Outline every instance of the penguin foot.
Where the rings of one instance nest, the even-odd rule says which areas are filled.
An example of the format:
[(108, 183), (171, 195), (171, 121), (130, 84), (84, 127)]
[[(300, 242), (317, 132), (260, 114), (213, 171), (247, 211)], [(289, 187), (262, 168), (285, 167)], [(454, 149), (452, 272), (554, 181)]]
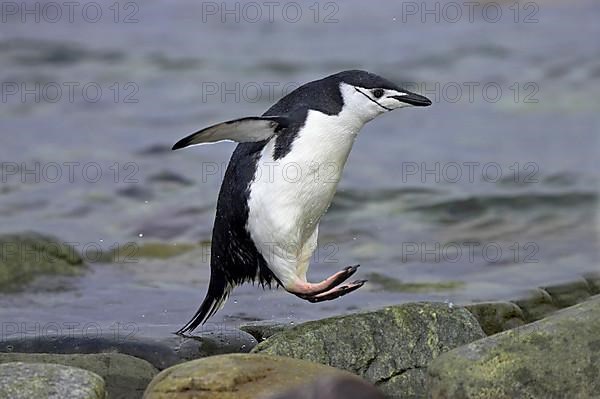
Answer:
[(307, 300), (319, 294), (327, 292), (338, 286), (340, 284), (344, 282), (356, 272), (360, 265), (356, 265), (352, 266), (349, 266), (343, 269), (319, 283), (304, 283), (293, 288), (295, 289), (287, 290), (299, 297)]
[(367, 280), (358, 280), (342, 286), (336, 287), (328, 291), (310, 297), (304, 298), (312, 303), (314, 303), (331, 300), (338, 298), (356, 290), (364, 285)]

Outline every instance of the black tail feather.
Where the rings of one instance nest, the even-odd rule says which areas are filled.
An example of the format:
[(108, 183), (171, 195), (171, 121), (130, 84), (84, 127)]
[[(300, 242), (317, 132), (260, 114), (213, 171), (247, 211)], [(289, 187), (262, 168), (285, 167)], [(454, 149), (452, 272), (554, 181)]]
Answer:
[(182, 335), (196, 329), (199, 325), (203, 324), (223, 306), (230, 293), (230, 287), (222, 277), (220, 278), (213, 273), (211, 275), (208, 291), (201, 305), (190, 321), (176, 333)]

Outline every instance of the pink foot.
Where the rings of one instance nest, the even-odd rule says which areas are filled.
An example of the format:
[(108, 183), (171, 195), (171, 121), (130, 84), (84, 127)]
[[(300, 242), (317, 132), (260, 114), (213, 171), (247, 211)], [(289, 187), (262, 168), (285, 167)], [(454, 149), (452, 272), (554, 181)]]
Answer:
[(342, 286), (335, 287), (330, 290), (304, 299), (308, 300), (309, 302), (314, 303), (331, 300), (338, 298), (356, 290), (364, 285), (367, 280), (358, 280)]

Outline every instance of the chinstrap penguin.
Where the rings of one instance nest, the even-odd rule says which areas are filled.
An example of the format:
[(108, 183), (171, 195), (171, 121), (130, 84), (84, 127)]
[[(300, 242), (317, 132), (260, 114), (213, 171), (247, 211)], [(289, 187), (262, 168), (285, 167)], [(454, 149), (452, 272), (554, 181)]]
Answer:
[(174, 150), (189, 146), (227, 140), (239, 143), (230, 159), (219, 194), (211, 244), (211, 276), (206, 296), (193, 318), (176, 333), (181, 334), (191, 332), (221, 308), (234, 287), (245, 282), (258, 282), (269, 287), (274, 283), (300, 298), (312, 302), (319, 302), (338, 298), (361, 287), (365, 280), (341, 284), (356, 272), (358, 266), (349, 266), (317, 284), (308, 282), (306, 277), (311, 257), (317, 246), (318, 228), (320, 220), (330, 205), (346, 161), (358, 133), (365, 124), (379, 115), (405, 106), (429, 106), (432, 102), (425, 97), (408, 91), (381, 77), (365, 71), (351, 70), (342, 72), (303, 85), (281, 99), (261, 116), (246, 117), (225, 122), (203, 129), (182, 139), (173, 146)]

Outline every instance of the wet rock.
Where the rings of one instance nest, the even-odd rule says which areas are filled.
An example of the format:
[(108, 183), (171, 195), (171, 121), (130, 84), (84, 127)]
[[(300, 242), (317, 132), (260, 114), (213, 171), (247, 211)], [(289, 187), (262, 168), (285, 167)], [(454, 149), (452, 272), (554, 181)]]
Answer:
[(156, 368), (161, 370), (181, 362), (219, 354), (248, 352), (258, 343), (251, 335), (239, 330), (231, 329), (221, 329), (201, 333), (192, 337), (183, 337), (172, 334), (153, 336), (144, 336), (139, 329), (123, 329), (118, 331), (113, 328), (99, 329), (57, 336), (52, 334), (40, 335), (30, 335), (18, 330), (18, 326), (7, 325), (3, 326), (4, 338), (0, 343), (0, 352), (71, 354), (84, 354), (110, 352), (122, 353), (146, 360)]
[(326, 377), (318, 380), (314, 383), (293, 389), (283, 393), (268, 397), (268, 399), (362, 399), (366, 398), (373, 399), (385, 399), (386, 397), (380, 391), (370, 384), (364, 381), (355, 378), (335, 377)]
[(485, 302), (464, 306), (475, 316), (483, 330), (487, 335), (491, 335), (523, 325), (525, 321), (523, 313), (519, 307), (515, 304), (510, 302)]
[(248, 322), (240, 326), (239, 329), (248, 333), (254, 337), (258, 342), (262, 342), (262, 341), (279, 332), (284, 331), (294, 326), (289, 321), (281, 320), (266, 320), (260, 321)]
[(446, 351), (486, 336), (474, 316), (464, 308), (452, 308), (442, 303), (410, 303), (397, 306), (387, 307), (377, 311), (335, 317), (304, 323), (288, 330), (274, 335), (254, 348), (253, 352), (274, 355), (285, 356), (317, 362), (346, 370), (361, 376), (381, 389), (385, 394), (399, 398), (422, 398), (425, 393), (425, 383), (426, 367), (431, 360)]
[(31, 232), (25, 233), (0, 235), (0, 290), (11, 290), (31, 281), (36, 277), (46, 274), (53, 275), (79, 275), (86, 269), (83, 260), (75, 248), (56, 238)]
[(331, 376), (338, 376), (353, 379), (359, 378), (349, 373), (320, 364), (294, 359), (276, 356), (241, 354), (230, 354), (210, 357), (180, 364), (163, 371), (150, 383), (144, 395), (145, 399), (177, 399), (182, 398), (239, 399), (260, 398), (282, 392), (289, 389), (309, 384), (322, 377)]
[(433, 360), (428, 369), (430, 380), (430, 398), (447, 398), (588, 398), (600, 396), (600, 339), (598, 335), (600, 328), (600, 295), (585, 302), (559, 311), (545, 319), (474, 342), (446, 353)]
[(600, 294), (600, 273), (587, 273), (584, 277), (590, 288), (590, 293), (591, 291), (592, 295), (596, 295)]
[(572, 282), (543, 287), (542, 287), (551, 297), (554, 303), (558, 308), (562, 308), (575, 305), (590, 297), (591, 295), (590, 289), (586, 280), (582, 278)]
[(536, 289), (531, 291), (531, 293), (522, 298), (512, 301), (514, 303), (520, 308), (524, 316), (526, 322), (530, 322), (538, 320), (558, 310), (558, 308), (554, 303), (550, 295), (544, 289)]
[(105, 380), (107, 396), (112, 399), (130, 399), (141, 398), (146, 387), (159, 371), (146, 361), (130, 356), (117, 353), (85, 354), (74, 354), (70, 355), (58, 354), (0, 353), (0, 364), (12, 362), (35, 363), (51, 363), (80, 368), (93, 372)]
[(0, 397), (14, 399), (59, 399), (63, 398), (80, 399), (105, 399), (105, 394), (104, 382), (101, 377), (89, 371), (73, 367), (55, 364), (46, 364), (14, 362), (0, 364)]

